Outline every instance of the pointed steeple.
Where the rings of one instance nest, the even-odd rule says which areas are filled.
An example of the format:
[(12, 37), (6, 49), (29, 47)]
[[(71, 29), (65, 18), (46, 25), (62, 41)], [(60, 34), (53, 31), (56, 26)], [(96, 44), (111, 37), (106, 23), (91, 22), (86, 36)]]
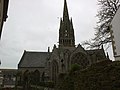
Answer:
[(53, 49), (57, 48), (56, 47), (56, 44), (54, 44)]
[(73, 22), (72, 21), (72, 17), (70, 20), (71, 28), (70, 28), (73, 32), (74, 34)]
[(60, 29), (62, 29), (62, 22), (63, 22), (61, 17), (60, 20)]
[(73, 25), (72, 18), (70, 19), (71, 27), (72, 29), (73, 27)]
[(67, 4), (66, 0), (64, 0), (64, 6), (63, 17), (63, 21), (68, 20), (69, 20), (69, 15), (68, 11)]
[(72, 19), (70, 21), (69, 16), (67, 5), (67, 4), (66, 0), (64, 0), (64, 4), (63, 15), (63, 19), (60, 20), (59, 36), (59, 47), (75, 47), (75, 43), (74, 30), (73, 26)]
[(48, 47), (48, 52), (50, 52), (50, 47)]

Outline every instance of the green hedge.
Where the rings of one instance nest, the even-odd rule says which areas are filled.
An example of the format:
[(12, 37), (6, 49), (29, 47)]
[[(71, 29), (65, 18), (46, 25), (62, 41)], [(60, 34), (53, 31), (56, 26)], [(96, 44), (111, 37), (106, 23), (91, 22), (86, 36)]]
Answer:
[(92, 65), (89, 67), (83, 70), (82, 68), (82, 70), (78, 70), (73, 73), (66, 74), (64, 77), (65, 78), (59, 79), (59, 83), (57, 85), (58, 90), (120, 90), (120, 63), (119, 61), (115, 62), (109, 61), (104, 61), (102, 62), (97, 63), (93, 65)]

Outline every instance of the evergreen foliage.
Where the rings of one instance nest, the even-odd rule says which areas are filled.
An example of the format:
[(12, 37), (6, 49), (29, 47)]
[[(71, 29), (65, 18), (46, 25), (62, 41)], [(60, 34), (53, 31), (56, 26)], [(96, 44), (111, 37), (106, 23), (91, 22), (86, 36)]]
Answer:
[(120, 90), (120, 63), (119, 61), (113, 61), (115, 62), (110, 61), (106, 61), (108, 60), (104, 61), (94, 64), (87, 68), (83, 70), (84, 69), (76, 71), (75, 70), (74, 74), (68, 74), (64, 75), (64, 78), (60, 78), (59, 82), (57, 86), (58, 90), (68, 90), (66, 89), (71, 90)]
[(78, 64), (72, 64), (71, 67), (70, 72), (78, 71), (79, 70), (83, 68)]

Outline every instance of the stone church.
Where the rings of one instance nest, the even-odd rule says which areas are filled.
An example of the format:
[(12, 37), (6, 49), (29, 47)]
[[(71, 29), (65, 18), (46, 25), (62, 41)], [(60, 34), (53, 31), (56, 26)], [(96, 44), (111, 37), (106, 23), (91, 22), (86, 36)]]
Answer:
[(73, 26), (72, 17), (70, 20), (67, 5), (67, 4), (66, 0), (64, 0), (63, 16), (60, 20), (59, 37), (59, 44), (57, 47), (55, 44), (51, 53), (48, 48), (48, 52), (38, 52), (24, 51), (23, 55), (18, 65), (18, 72), (19, 70), (22, 74), (23, 79), (20, 80), (24, 80), (25, 75), (31, 73), (31, 71), (34, 75), (38, 75), (36, 77), (40, 78), (38, 79), (36, 79), (41, 81), (43, 76), (44, 76), (45, 79), (48, 80), (55, 82), (56, 82), (57, 79), (59, 74), (62, 73), (66, 73), (69, 71), (72, 64), (78, 64), (83, 68), (85, 68), (90, 65), (94, 63), (99, 62), (103, 60), (107, 60), (107, 58), (104, 51), (103, 47), (100, 48), (102, 49), (86, 50), (79, 44), (77, 47), (75, 44), (74, 28)]

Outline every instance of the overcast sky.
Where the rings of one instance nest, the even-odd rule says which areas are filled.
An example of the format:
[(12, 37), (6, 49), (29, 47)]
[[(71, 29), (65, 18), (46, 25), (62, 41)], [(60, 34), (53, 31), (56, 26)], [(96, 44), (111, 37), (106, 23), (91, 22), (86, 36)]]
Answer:
[[(0, 67), (1, 68), (17, 68), (17, 66), (23, 54), (24, 50), (40, 51), (43, 52), (47, 51), (48, 45), (52, 50), (53, 45), (58, 43), (58, 36), (60, 21), (60, 17), (62, 17), (63, 13), (63, 8), (64, 0), (10, 0), (9, 5), (8, 11), (8, 15), (7, 22), (4, 23), (2, 38), (0, 42), (0, 59), (2, 63)], [(67, 0), (69, 15), (69, 16), (73, 18), (74, 29), (75, 31), (76, 45), (82, 42), (82, 41), (89, 40), (89, 39), (94, 37), (94, 28), (96, 25), (97, 18), (95, 17), (97, 13), (98, 9), (97, 0)], [(110, 54), (112, 58), (111, 52), (112, 53), (110, 50), (109, 54)]]

